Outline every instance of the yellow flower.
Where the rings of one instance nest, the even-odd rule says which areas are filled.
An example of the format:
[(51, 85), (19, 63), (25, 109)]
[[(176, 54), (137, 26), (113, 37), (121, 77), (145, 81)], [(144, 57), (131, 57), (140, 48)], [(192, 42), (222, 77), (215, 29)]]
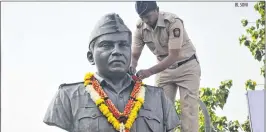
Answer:
[(136, 112), (137, 108), (136, 104), (131, 111), (132, 115), (133, 114)]
[(103, 99), (99, 99), (94, 103), (97, 105), (98, 105), (104, 102), (104, 100)]
[(142, 105), (144, 103), (144, 99), (140, 98), (137, 98), (137, 99)]
[(103, 104), (99, 106), (100, 111), (104, 114), (102, 115), (105, 115), (107, 118), (109, 114), (110, 116), (110, 112), (108, 108), (105, 104)]
[[(120, 128), (122, 124), (114, 117), (113, 113), (109, 110), (108, 106), (104, 103), (104, 99), (101, 98), (99, 94), (96, 90), (95, 91), (92, 85), (90, 85), (89, 84), (91, 83), (91, 78), (93, 77), (93, 73), (90, 73), (90, 72), (86, 74), (84, 78), (84, 84), (86, 87), (88, 92), (90, 93), (91, 97), (95, 103), (98, 107), (102, 114), (106, 117), (108, 122), (118, 131), (120, 131)], [(127, 129), (130, 129), (138, 115), (138, 113), (140, 109), (144, 103), (145, 95), (145, 90), (144, 86), (142, 86), (138, 94), (137, 92), (137, 96), (136, 99), (138, 100), (133, 102), (133, 107), (131, 110), (125, 125), (123, 126)], [(141, 84), (141, 85), (145, 85), (144, 84), (142, 81)]]
[(108, 112), (106, 116), (109, 117), (113, 115), (110, 111), (109, 114)]
[(105, 109), (104, 105), (100, 105), (99, 107), (100, 111), (104, 111)]
[(120, 123), (118, 122), (114, 122), (113, 125), (115, 129), (119, 131), (120, 127)]
[(106, 109), (102, 111), (103, 115), (107, 116), (106, 115), (108, 114), (109, 110), (106, 110)]
[(136, 106), (135, 109), (137, 109), (141, 107), (142, 103), (141, 104), (138, 100), (135, 105)]
[(84, 80), (85, 82), (87, 79), (91, 79), (91, 78), (93, 75), (94, 74), (90, 72), (86, 74)]
[(107, 117), (108, 122), (109, 122), (113, 125), (116, 130), (119, 130), (120, 128), (120, 123), (119, 122), (113, 115), (109, 110), (107, 106), (105, 104), (101, 104), (103, 105), (99, 106), (100, 111)]
[(132, 122), (127, 122), (125, 125), (126, 129), (130, 129), (132, 125)]
[(86, 87), (90, 82), (91, 81), (88, 80), (84, 81), (84, 86)]
[[(138, 112), (141, 107), (142, 103), (138, 101), (136, 102), (135, 103), (135, 104), (132, 110), (131, 111), (131, 112), (127, 121), (125, 125), (126, 128), (129, 129), (131, 128), (137, 116)], [(140, 99), (141, 101), (141, 98)]]
[(131, 128), (134, 122), (135, 118), (133, 114), (128, 118), (128, 119), (125, 125), (126, 128), (129, 129)]
[(115, 122), (115, 118), (113, 116), (109, 116), (107, 119), (108, 121), (112, 123)]
[(116, 130), (119, 130), (120, 126), (120, 124), (116, 119), (115, 117), (111, 115), (112, 116), (110, 116), (107, 118), (108, 122), (109, 122), (113, 125)]
[(117, 119), (113, 117), (109, 119), (111, 123), (115, 122), (116, 120)]

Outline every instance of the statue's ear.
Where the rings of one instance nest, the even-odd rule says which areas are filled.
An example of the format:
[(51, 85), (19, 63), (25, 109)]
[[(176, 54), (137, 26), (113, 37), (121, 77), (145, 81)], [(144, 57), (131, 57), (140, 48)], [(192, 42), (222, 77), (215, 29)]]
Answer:
[(95, 65), (94, 58), (93, 57), (93, 53), (90, 51), (88, 51), (87, 54), (87, 58), (91, 65)]

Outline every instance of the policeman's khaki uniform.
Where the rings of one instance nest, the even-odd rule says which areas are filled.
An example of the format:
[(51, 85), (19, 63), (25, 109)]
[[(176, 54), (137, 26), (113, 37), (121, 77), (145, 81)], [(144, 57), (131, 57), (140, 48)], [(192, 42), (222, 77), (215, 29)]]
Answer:
[[(167, 96), (174, 102), (176, 94), (178, 87), (180, 91), (181, 111), (181, 122), (182, 132), (198, 132), (198, 104), (197, 100), (198, 96), (201, 72), (200, 66), (198, 62), (195, 48), (190, 40), (186, 31), (183, 25), (183, 21), (174, 14), (169, 13), (165, 12), (160, 12), (156, 27), (154, 29), (150, 27), (146, 24), (140, 20), (137, 24), (137, 28), (134, 34), (133, 39), (133, 46), (137, 47), (141, 49), (146, 45), (152, 52), (157, 58), (158, 62), (164, 59), (168, 54), (168, 49), (180, 49), (180, 55), (179, 60), (165, 70), (161, 72), (156, 75), (156, 85), (163, 88)], [(175, 33), (176, 29), (180, 29), (179, 32)], [(180, 38), (182, 43), (178, 43)]]

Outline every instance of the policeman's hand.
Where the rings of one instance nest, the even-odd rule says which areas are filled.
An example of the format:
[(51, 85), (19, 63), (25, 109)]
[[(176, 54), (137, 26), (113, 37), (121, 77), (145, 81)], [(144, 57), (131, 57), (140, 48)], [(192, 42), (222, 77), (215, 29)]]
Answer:
[(129, 70), (129, 74), (134, 75), (136, 74), (136, 68), (131, 66), (130, 66)]
[(152, 73), (151, 71), (147, 69), (142, 69), (144, 70), (139, 70), (136, 75), (141, 79), (144, 79), (149, 77), (153, 74)]

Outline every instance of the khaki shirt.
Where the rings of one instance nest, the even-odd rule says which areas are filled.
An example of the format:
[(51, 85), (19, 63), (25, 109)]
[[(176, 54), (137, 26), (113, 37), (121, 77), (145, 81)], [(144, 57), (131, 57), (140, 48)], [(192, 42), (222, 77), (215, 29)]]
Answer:
[(133, 47), (136, 47), (142, 49), (146, 43), (147, 46), (157, 58), (160, 61), (168, 55), (168, 50), (171, 49), (180, 49), (180, 57), (178, 61), (183, 61), (189, 59), (192, 55), (196, 53), (196, 52), (195, 48), (190, 39), (184, 27), (183, 22), (181, 19), (174, 14), (165, 12), (159, 12), (159, 16), (156, 27), (154, 29), (149, 26), (142, 21), (140, 19), (137, 24), (137, 28), (134, 34), (133, 35)]
[[(89, 93), (85, 89), (83, 82), (79, 82), (81, 83), (65, 84), (61, 85), (57, 93), (51, 103), (45, 115), (44, 119), (44, 123), (52, 126), (56, 126), (70, 132), (116, 132), (112, 126), (103, 115), (95, 104), (90, 97)], [(178, 126), (180, 122), (173, 104), (171, 102), (164, 94), (163, 89), (161, 88), (151, 86), (147, 86), (146, 90), (145, 101), (144, 105), (140, 110), (138, 116), (135, 121), (130, 131), (133, 132), (174, 132), (174, 128)], [(96, 78), (100, 83), (104, 90), (117, 108), (122, 113), (133, 88), (134, 83), (129, 75), (128, 80), (120, 92), (116, 92), (104, 79), (97, 75), (95, 75)]]

